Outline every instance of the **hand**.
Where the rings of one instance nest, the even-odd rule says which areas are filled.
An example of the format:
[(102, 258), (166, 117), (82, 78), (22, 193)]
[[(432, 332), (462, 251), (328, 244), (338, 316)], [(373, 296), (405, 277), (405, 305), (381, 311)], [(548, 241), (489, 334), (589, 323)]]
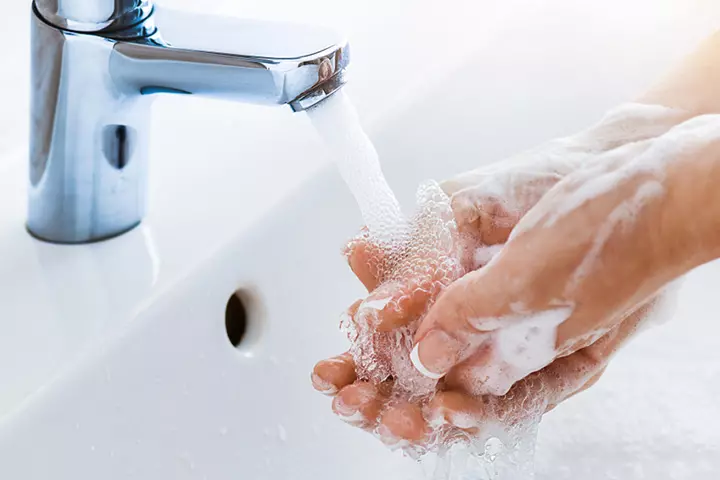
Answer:
[(469, 274), (448, 287), (425, 317), (416, 334), (416, 364), (430, 377), (449, 375), (459, 367), (470, 368), (477, 381), (472, 394), (504, 395), (515, 383), (559, 359), (586, 349), (607, 333), (622, 329), (624, 322), (667, 283), (715, 256), (717, 233), (708, 234), (716, 224), (714, 210), (698, 199), (697, 191), (708, 182), (700, 181), (715, 169), (720, 148), (720, 116), (708, 116), (691, 119), (653, 141), (630, 144), (610, 151), (564, 178), (518, 223), (502, 253), (483, 269)]
[[(479, 355), (456, 367), (438, 386), (440, 390), (430, 404), (412, 403), (396, 403), (389, 397), (394, 387), (391, 381), (372, 383), (356, 379), (356, 366), (351, 355), (347, 354), (319, 363), (313, 372), (313, 383), (317, 389), (335, 397), (333, 409), (347, 421), (380, 434), (388, 442), (404, 441), (422, 444), (430, 433), (427, 421), (445, 421), (472, 434), (491, 417), (522, 416), (529, 400), (540, 409), (549, 408), (589, 386), (599, 378), (610, 355), (634, 332), (637, 325), (647, 316), (651, 303), (647, 303), (592, 345), (556, 362), (518, 383), (504, 397), (478, 397), (475, 393), (478, 381), (474, 366), (488, 360)], [(629, 142), (642, 143), (663, 133), (684, 118), (684, 113), (645, 105), (643, 114), (633, 117), (625, 108), (616, 111), (595, 127), (572, 138), (556, 141), (507, 163), (471, 172), (443, 185), (446, 192), (452, 195), (453, 208), (460, 230), (472, 239), (471, 248), (476, 254), (462, 260), (465, 265), (472, 264), (471, 268), (481, 267), (496, 248), (487, 248), (503, 244), (518, 220), (554, 185), (580, 165), (590, 162), (608, 149), (612, 150)], [(403, 298), (404, 302), (388, 302), (378, 314), (377, 331), (389, 331), (408, 324), (421, 317), (440, 292), (436, 290), (415, 287), (434, 284), (432, 274), (379, 286), (376, 265), (383, 254), (362, 240), (351, 243), (349, 259), (351, 267), (371, 293), (366, 302), (388, 297)], [(355, 319), (364, 302), (357, 302), (348, 312)], [(653, 110), (661, 115), (648, 116), (646, 110)]]
[[(377, 383), (357, 378), (357, 368), (351, 353), (319, 362), (313, 371), (312, 380), (314, 387), (319, 391), (333, 397), (333, 411), (346, 422), (374, 434), (390, 447), (418, 447), (422, 449), (438, 441), (437, 435), (465, 435), (475, 438), (491, 434), (484, 429), (493, 424), (512, 425), (554, 408), (557, 404), (590, 387), (599, 379), (612, 355), (634, 334), (639, 326), (650, 316), (655, 304), (654, 299), (637, 310), (615, 329), (590, 346), (571, 355), (557, 360), (545, 369), (530, 375), (518, 383), (503, 397), (473, 395), (478, 379), (472, 370), (484, 358), (480, 355), (457, 367), (437, 385), (437, 393), (428, 401), (399, 401), (394, 397), (395, 385), (393, 380)], [(364, 267), (358, 271), (360, 277), (372, 283), (372, 276), (367, 273), (372, 267), (372, 258), (362, 244), (356, 244), (350, 255), (351, 264)], [(398, 312), (390, 311), (389, 324), (397, 325)], [(349, 316), (355, 317), (361, 303), (357, 302), (348, 312)], [(407, 318), (413, 318), (419, 306), (408, 309)], [(376, 285), (368, 283), (370, 290)]]
[(616, 329), (606, 335), (594, 344), (567, 357), (559, 359), (540, 371), (530, 375), (514, 385), (506, 395), (499, 397), (489, 395), (480, 397), (468, 393), (464, 379), (469, 372), (460, 366), (455, 371), (455, 380), (446, 379), (429, 404), (393, 401), (390, 394), (392, 387), (389, 382), (379, 385), (356, 379), (353, 357), (347, 353), (338, 357), (319, 362), (313, 371), (313, 385), (320, 391), (334, 397), (332, 409), (343, 421), (377, 435), (389, 447), (426, 446), (438, 441), (435, 437), (438, 427), (444, 428), (447, 435), (482, 438), (495, 433), (485, 429), (494, 424), (512, 425), (553, 409), (556, 405), (594, 385), (601, 377), (611, 356), (632, 336), (641, 323), (647, 319), (654, 305), (649, 303), (629, 317)]

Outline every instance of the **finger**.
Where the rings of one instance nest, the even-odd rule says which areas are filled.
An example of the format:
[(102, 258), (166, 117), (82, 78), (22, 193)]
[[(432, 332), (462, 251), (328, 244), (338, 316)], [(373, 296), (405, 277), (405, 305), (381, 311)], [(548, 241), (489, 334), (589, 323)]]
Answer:
[[(509, 293), (502, 290), (508, 282), (486, 281), (487, 273), (492, 267), (487, 268), (469, 274), (449, 286), (440, 296), (424, 318), (415, 335), (416, 345), (412, 352), (412, 359), (416, 369), (429, 378), (440, 378), (447, 374), (452, 367), (465, 360), (491, 338), (490, 334), (498, 328), (500, 319), (509, 316), (509, 303), (501, 300), (507, 298)], [(479, 323), (477, 319), (484, 319), (484, 323)]]
[[(505, 364), (496, 354), (497, 344), (489, 343), (475, 350), (469, 358), (452, 369), (444, 379), (447, 388), (459, 391), (475, 397), (488, 394), (503, 396), (513, 390), (514, 384), (529, 374), (531, 379), (524, 386), (518, 387), (532, 390), (538, 386), (545, 396), (553, 395), (552, 403), (558, 403), (582, 388), (589, 388), (589, 379), (604, 369), (612, 355), (631, 338), (653, 309), (654, 300), (638, 308), (619, 325), (585, 345), (573, 354), (564, 356), (551, 362), (536, 374), (531, 371), (517, 371), (514, 365)], [(514, 395), (519, 395), (516, 388)]]
[(603, 374), (613, 353), (629, 340), (645, 319), (653, 304), (646, 304), (639, 308), (620, 325), (592, 345), (573, 354), (556, 360), (546, 368), (531, 375), (514, 385), (510, 391), (502, 397), (486, 396), (480, 397), (470, 393), (476, 388), (474, 384), (477, 380), (468, 375), (469, 369), (463, 374), (461, 365), (446, 378), (445, 384), (448, 391), (438, 393), (429, 406), (429, 419), (432, 424), (450, 424), (473, 435), (478, 435), (483, 424), (491, 419), (501, 419), (506, 422), (518, 421), (529, 414), (552, 410), (558, 404), (596, 384)]
[(371, 242), (366, 228), (361, 234), (349, 242), (345, 249), (345, 254), (348, 260), (349, 265), (352, 271), (363, 284), (369, 292), (374, 290), (378, 286), (381, 279), (379, 278), (381, 267), (384, 257), (381, 248)]
[(506, 391), (498, 393), (494, 391), (489, 391), (488, 385), (493, 383), (493, 376), (496, 376), (500, 370), (499, 366), (493, 361), (493, 350), (492, 345), (488, 344), (477, 349), (468, 359), (451, 369), (445, 377), (443, 381), (445, 388), (454, 391), (458, 391), (474, 397), (479, 397), (488, 394), (494, 394), (499, 396), (507, 392)]
[(540, 199), (565, 176), (559, 169), (547, 166), (539, 168), (535, 162), (524, 167), (520, 163), (505, 169), (501, 168), (493, 173), (485, 169), (464, 174), (453, 180), (443, 183), (442, 187), (452, 197), (452, 206), (460, 231), (473, 236), (483, 245), (493, 245), (505, 243), (508, 239), (512, 230), (522, 217), (537, 204)]
[(344, 421), (352, 425), (366, 429), (373, 429), (377, 424), (379, 416), (382, 410), (384, 399), (375, 385), (365, 382), (358, 382), (345, 387), (335, 396), (332, 406), (334, 413)]
[(487, 412), (484, 407), (482, 400), (458, 391), (446, 391), (437, 393), (428, 406), (428, 416), (433, 426), (437, 426), (445, 424), (454, 426), (470, 434), (475, 435), (479, 433), (481, 426), (487, 418)]
[(553, 409), (560, 403), (590, 386), (599, 379), (607, 364), (607, 359), (596, 359), (579, 352), (557, 360), (538, 372), (533, 373), (512, 385), (508, 392), (502, 396), (488, 395), (476, 396), (467, 394), (462, 385), (453, 385), (457, 390), (451, 391), (459, 396), (474, 399), (477, 404), (472, 411), (467, 405), (461, 412), (471, 412), (460, 416), (460, 421), (455, 420), (454, 423), (468, 422), (466, 426), (480, 425), (491, 420), (499, 421), (504, 424), (513, 423), (544, 414)]
[[(571, 306), (554, 305), (550, 306), (542, 299), (559, 298), (554, 292), (554, 286), (535, 282), (527, 286), (528, 277), (522, 273), (523, 251), (511, 258), (503, 256), (483, 269), (468, 274), (448, 287), (426, 315), (416, 333), (412, 359), (418, 371), (431, 378), (439, 378), (446, 375), (453, 367), (469, 358), (477, 349), (490, 342), (498, 346), (495, 353), (502, 356), (498, 359), (518, 367), (515, 378), (506, 378), (511, 384), (525, 376), (548, 365), (561, 354), (573, 352), (561, 341), (569, 323), (583, 327), (574, 337), (586, 342), (606, 332), (596, 331), (597, 321), (579, 321)], [(533, 350), (530, 355), (517, 356), (514, 351), (520, 351), (518, 347), (525, 351)], [(588, 331), (589, 325), (594, 330)]]
[(429, 429), (419, 405), (408, 403), (402, 403), (389, 408), (383, 413), (378, 430), (379, 438), (387, 445), (393, 447), (399, 447), (408, 444), (419, 445), (426, 441)]
[(353, 360), (352, 356), (349, 352), (339, 356), (318, 362), (314, 368), (311, 378), (313, 387), (321, 393), (332, 396), (336, 394), (343, 388), (355, 382), (356, 378), (355, 364)]
[(545, 396), (548, 403), (548, 411), (556, 405), (588, 389), (597, 383), (603, 374), (612, 356), (633, 337), (642, 323), (647, 320), (648, 313), (652, 310), (655, 300), (644, 304), (627, 317), (623, 322), (594, 343), (568, 356), (560, 358), (541, 371), (534, 374), (535, 378), (525, 382), (528, 385), (518, 387), (533, 390), (532, 394), (536, 397)]
[(439, 288), (433, 284), (430, 278), (425, 279), (411, 279), (405, 282), (401, 281), (388, 282), (380, 286), (359, 305), (355, 317), (355, 324), (368, 327), (375, 331), (382, 332), (388, 332), (407, 325), (417, 320), (426, 312), (429, 303), (439, 292)]
[(368, 242), (366, 238), (362, 236), (350, 243), (347, 250), (348, 260), (352, 270), (368, 290), (372, 292), (370, 296), (356, 308), (357, 313), (351, 313), (358, 324), (368, 325), (381, 332), (387, 332), (409, 324), (417, 319), (425, 312), (427, 304), (439, 292), (431, 275), (419, 275), (413, 278), (406, 278), (401, 281), (387, 282), (380, 286), (383, 255), (380, 248)]
[(613, 355), (629, 341), (649, 318), (654, 311), (658, 302), (658, 298), (653, 298), (637, 308), (624, 319), (621, 323), (604, 335), (597, 341), (577, 352), (596, 361), (598, 365), (605, 365)]
[(353, 303), (345, 312), (341, 318), (341, 322), (340, 323), (342, 328), (349, 326), (349, 322), (354, 322), (359, 309), (362, 304), (363, 304), (364, 300), (360, 299)]
[(469, 192), (461, 192), (451, 198), (451, 206), (460, 232), (474, 240), (477, 245), (494, 245), (506, 243), (512, 230), (518, 222), (522, 213), (509, 211), (501, 201), (492, 197), (479, 197)]

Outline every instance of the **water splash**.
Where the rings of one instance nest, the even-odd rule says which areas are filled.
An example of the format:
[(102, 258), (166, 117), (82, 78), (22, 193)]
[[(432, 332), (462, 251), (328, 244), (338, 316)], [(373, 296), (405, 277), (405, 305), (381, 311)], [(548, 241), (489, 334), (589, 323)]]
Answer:
[[(378, 246), (377, 256), (368, 260), (380, 285), (360, 307), (352, 322), (346, 318), (343, 326), (351, 342), (351, 349), (357, 368), (358, 377), (380, 384), (392, 379), (390, 397), (397, 402), (408, 401), (427, 405), (435, 392), (437, 381), (428, 379), (417, 372), (410, 359), (413, 336), (424, 313), (407, 325), (383, 333), (374, 328), (379, 311), (390, 308), (400, 311), (418, 295), (434, 300), (444, 288), (468, 272), (460, 260), (466, 256), (464, 239), (460, 236), (448, 197), (435, 181), (423, 183), (417, 191), (417, 203), (414, 215), (404, 216), (395, 195), (384, 177), (376, 150), (362, 128), (352, 104), (342, 91), (308, 112), (311, 121), (326, 144), (360, 209), (367, 228), (361, 241)], [(406, 446), (403, 452), (418, 461), (429, 480), (529, 480), (533, 478), (533, 454), (540, 412), (525, 412), (523, 423), (498, 417), (495, 425), (483, 426), (483, 433), (472, 436), (447, 424), (434, 425), (431, 443), (421, 448)], [(524, 401), (519, 408), (527, 407)]]

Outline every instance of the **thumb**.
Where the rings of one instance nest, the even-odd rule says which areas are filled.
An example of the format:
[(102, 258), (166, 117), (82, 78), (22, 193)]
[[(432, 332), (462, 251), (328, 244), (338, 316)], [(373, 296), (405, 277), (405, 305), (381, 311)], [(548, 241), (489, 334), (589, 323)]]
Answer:
[(484, 286), (492, 283), (487, 281), (489, 267), (468, 274), (452, 284), (442, 293), (422, 321), (415, 335), (415, 345), (411, 358), (417, 370), (424, 375), (431, 378), (441, 378), (453, 367), (466, 359), (486, 342), (496, 326), (488, 322), (476, 322), (478, 318), (499, 317), (503, 316), (502, 306)]
[(541, 307), (535, 304), (531, 311), (524, 307), (522, 292), (527, 291), (513, 276), (492, 264), (487, 267), (467, 275), (453, 284), (442, 294), (423, 320), (415, 336), (415, 345), (411, 357), (417, 370), (425, 376), (436, 379), (444, 376), (455, 366), (465, 361), (481, 349), (488, 351), (486, 358), (497, 365), (505, 365), (503, 375), (514, 381), (542, 368), (552, 362), (556, 356), (557, 327), (571, 316), (572, 306), (556, 305)]

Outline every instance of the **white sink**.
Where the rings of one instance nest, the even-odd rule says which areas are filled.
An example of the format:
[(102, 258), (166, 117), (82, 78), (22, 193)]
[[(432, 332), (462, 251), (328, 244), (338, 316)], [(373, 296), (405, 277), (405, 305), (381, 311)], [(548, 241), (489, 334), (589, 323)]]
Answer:
[[(312, 391), (308, 377), (315, 360), (344, 351), (345, 341), (337, 328), (339, 312), (363, 293), (339, 254), (342, 245), (362, 224), (353, 202), (306, 120), (283, 109), (266, 109), (183, 98), (162, 98), (156, 107), (150, 216), (142, 227), (118, 239), (90, 246), (64, 247), (36, 242), (23, 230), (25, 158), (21, 144), (0, 136), (0, 141), (0, 238), (0, 478), (29, 480), (62, 479), (186, 479), (351, 480), (416, 478), (417, 467), (331, 416), (329, 401)], [(383, 160), (388, 179), (405, 205), (410, 203), (417, 183), (427, 178), (442, 178), (587, 125), (613, 104), (630, 98), (711, 30), (709, 15), (717, 6), (697, 0), (691, 15), (681, 1), (641, 1), (618, 17), (606, 2), (505, 2), (500, 6), (478, 1), (418, 2), (366, 2), (350, 19), (328, 8), (334, 2), (310, 0), (301, 7), (282, 2), (247, 2), (255, 15), (284, 14), (306, 20), (313, 4), (326, 23), (347, 23), (356, 52), (354, 82), (349, 88)], [(541, 430), (537, 461), (540, 480), (671, 479), (714, 480), (720, 467), (720, 406), (720, 365), (715, 314), (720, 304), (712, 286), (720, 277), (720, 264), (696, 271), (686, 283), (675, 322), (645, 334), (619, 356), (599, 385), (548, 415)], [(227, 300), (238, 288), (250, 293), (247, 341), (235, 349), (227, 339), (224, 316)], [(405, 62), (390, 62), (386, 46), (402, 45)], [(654, 7), (654, 17), (637, 29), (633, 24), (647, 18), (640, 6)], [(23, 116), (25, 103), (3, 96)], [(242, 9), (219, 3), (216, 9), (242, 14)]]

